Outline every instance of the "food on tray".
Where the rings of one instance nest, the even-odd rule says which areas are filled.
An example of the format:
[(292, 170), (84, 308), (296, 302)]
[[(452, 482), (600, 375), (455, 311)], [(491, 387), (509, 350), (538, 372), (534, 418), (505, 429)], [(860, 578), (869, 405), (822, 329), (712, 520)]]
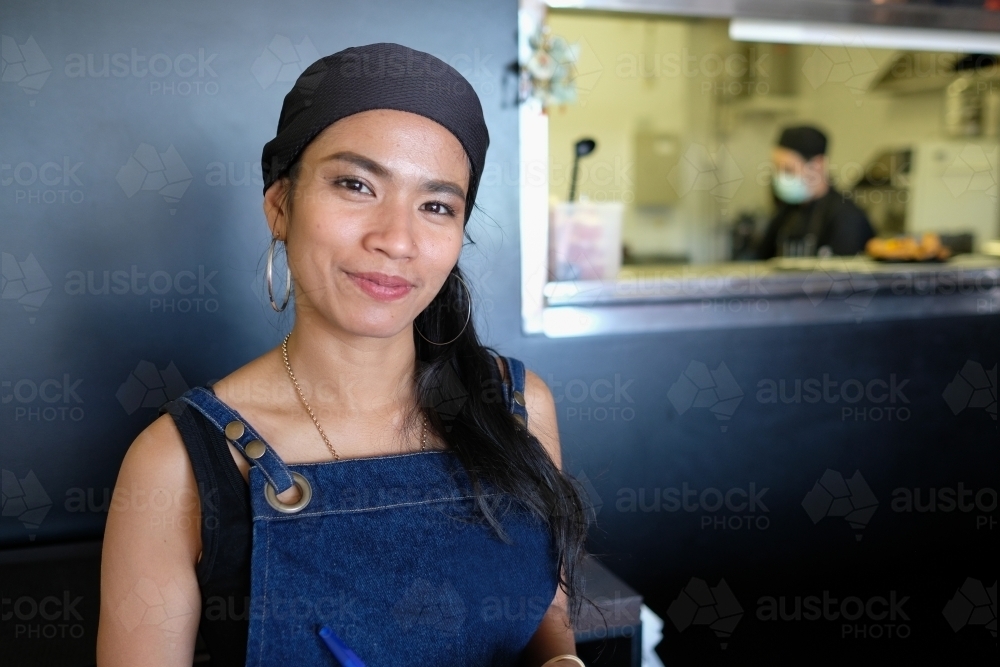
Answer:
[(865, 248), (867, 255), (875, 259), (893, 261), (923, 261), (944, 260), (951, 256), (951, 249), (942, 244), (939, 234), (928, 232), (918, 237), (909, 235), (905, 235), (888, 238), (873, 238), (868, 241)]

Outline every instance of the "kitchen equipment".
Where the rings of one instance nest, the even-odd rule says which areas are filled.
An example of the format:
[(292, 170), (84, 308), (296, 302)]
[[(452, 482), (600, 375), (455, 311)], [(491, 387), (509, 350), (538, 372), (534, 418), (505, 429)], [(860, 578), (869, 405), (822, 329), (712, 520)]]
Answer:
[(620, 202), (594, 202), (585, 200), (578, 202), (557, 203), (551, 209), (549, 266), (554, 280), (559, 281), (584, 280), (613, 280), (617, 277), (622, 261), (622, 224), (624, 212), (624, 204)]
[(576, 142), (574, 149), (574, 158), (572, 170), (570, 191), (568, 200), (572, 203), (575, 199), (576, 193), (576, 187), (579, 159), (592, 153), (596, 147), (596, 143), (593, 139), (585, 138)]

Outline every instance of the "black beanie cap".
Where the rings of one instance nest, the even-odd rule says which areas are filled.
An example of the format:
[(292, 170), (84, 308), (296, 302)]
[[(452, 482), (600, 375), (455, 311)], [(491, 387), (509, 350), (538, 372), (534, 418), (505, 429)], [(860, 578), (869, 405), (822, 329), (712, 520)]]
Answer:
[(416, 113), (439, 123), (457, 138), (465, 150), (472, 166), (465, 218), (468, 222), (484, 166), (489, 137), (480, 101), (472, 86), (457, 70), (433, 55), (393, 43), (375, 43), (348, 48), (318, 60), (304, 70), (284, 99), (275, 137), (264, 146), (261, 161), (265, 193), (274, 182), (286, 174), (308, 144), (329, 125), (349, 115), (373, 109), (391, 109)]
[(825, 134), (817, 128), (810, 126), (785, 127), (779, 138), (778, 145), (798, 152), (807, 161), (818, 155), (825, 155), (827, 148), (827, 139)]

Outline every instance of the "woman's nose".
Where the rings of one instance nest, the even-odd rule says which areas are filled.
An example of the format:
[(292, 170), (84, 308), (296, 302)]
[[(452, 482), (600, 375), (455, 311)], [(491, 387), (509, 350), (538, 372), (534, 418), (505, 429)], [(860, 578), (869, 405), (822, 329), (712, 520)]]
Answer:
[(412, 256), (416, 249), (415, 228), (416, 216), (409, 203), (404, 198), (390, 197), (385, 199), (377, 209), (371, 232), (366, 237), (371, 250), (381, 250), (391, 257), (396, 258), (402, 258)]

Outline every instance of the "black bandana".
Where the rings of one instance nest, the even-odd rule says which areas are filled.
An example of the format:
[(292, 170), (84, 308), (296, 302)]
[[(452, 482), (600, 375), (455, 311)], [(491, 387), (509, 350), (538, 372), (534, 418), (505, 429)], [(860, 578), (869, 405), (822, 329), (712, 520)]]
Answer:
[(284, 100), (275, 137), (264, 146), (262, 157), (263, 191), (286, 173), (308, 144), (329, 125), (346, 116), (373, 109), (390, 109), (412, 112), (433, 120), (449, 130), (464, 147), (472, 166), (465, 218), (468, 222), (484, 166), (489, 137), (479, 98), (469, 82), (454, 68), (430, 54), (392, 43), (377, 43), (345, 49), (320, 59), (304, 70)]

